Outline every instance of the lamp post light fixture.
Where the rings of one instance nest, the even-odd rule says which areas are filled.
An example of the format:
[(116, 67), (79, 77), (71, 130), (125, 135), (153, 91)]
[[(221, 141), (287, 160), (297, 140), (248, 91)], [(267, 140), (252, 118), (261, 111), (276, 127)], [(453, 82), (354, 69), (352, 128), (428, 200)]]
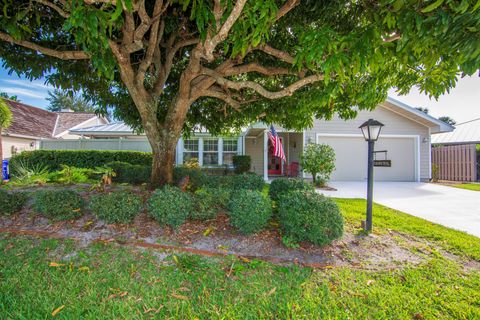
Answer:
[(378, 121), (370, 119), (364, 123), (358, 128), (360, 128), (365, 139), (368, 143), (368, 177), (367, 200), (367, 208), (365, 226), (365, 231), (370, 232), (372, 231), (372, 215), (373, 193), (373, 187), (374, 151), (374, 144), (378, 139), (381, 130), (384, 125)]

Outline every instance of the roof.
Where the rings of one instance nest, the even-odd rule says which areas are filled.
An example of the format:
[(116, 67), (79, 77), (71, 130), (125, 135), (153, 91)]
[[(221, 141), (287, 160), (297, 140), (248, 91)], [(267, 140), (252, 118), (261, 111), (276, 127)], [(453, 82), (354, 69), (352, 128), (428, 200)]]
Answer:
[(439, 144), (468, 144), (472, 143), (476, 144), (480, 144), (480, 117), (463, 123), (457, 124), (454, 131), (452, 132), (437, 134), (432, 136), (432, 143)]
[(53, 112), (8, 99), (4, 99), (11, 111), (13, 116), (12, 123), (7, 129), (2, 130), (3, 135), (17, 136), (33, 138), (52, 138), (63, 132), (88, 120), (97, 116), (92, 113), (57, 112)]
[(78, 112), (57, 112), (58, 116), (58, 119), (54, 134), (55, 136), (64, 132), (78, 125), (91, 119), (96, 117), (96, 115), (92, 113)]
[(71, 134), (86, 135), (99, 135), (110, 136), (135, 135), (133, 128), (129, 126), (123, 122), (114, 122), (107, 124), (94, 126), (69, 130)]
[(380, 105), (390, 110), (398, 113), (410, 119), (420, 123), (430, 128), (431, 133), (451, 132), (456, 128), (426, 113), (419, 110), (414, 107), (393, 98), (388, 97), (386, 101)]

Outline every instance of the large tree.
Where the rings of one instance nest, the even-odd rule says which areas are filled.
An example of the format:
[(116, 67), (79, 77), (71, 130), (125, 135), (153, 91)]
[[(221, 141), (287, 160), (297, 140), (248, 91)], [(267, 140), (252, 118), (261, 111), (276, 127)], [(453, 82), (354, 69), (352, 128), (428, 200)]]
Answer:
[(80, 89), (104, 110), (114, 106), (114, 114), (140, 130), (144, 130), (153, 150), (152, 183), (159, 184), (171, 181), (175, 146), (182, 133), (187, 134), (197, 125), (204, 126), (213, 133), (240, 127), (257, 120), (278, 123), (288, 128), (300, 129), (311, 125), (314, 117), (330, 118), (335, 112), (345, 118), (353, 117), (358, 109), (371, 109), (386, 98), (388, 89), (395, 87), (403, 94), (416, 85), (423, 91), (436, 97), (455, 85), (458, 74), (472, 74), (480, 67), (480, 3), (475, 0), (454, 1), (450, 0), (417, 1), (413, 0), (349, 1), (301, 0), (3, 0), (0, 14), (0, 53), (5, 65), (13, 71), (31, 78), (41, 77), (48, 70), (47, 79), (53, 85), (74, 90)]

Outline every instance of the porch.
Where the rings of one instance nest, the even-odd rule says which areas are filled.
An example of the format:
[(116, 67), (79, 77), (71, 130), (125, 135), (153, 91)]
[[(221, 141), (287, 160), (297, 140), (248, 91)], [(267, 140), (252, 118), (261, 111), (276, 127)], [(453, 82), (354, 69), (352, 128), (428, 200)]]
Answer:
[(286, 161), (282, 161), (281, 159), (273, 156), (273, 148), (268, 138), (268, 132), (269, 128), (264, 124), (258, 124), (248, 129), (244, 136), (245, 140), (244, 145), (244, 154), (251, 156), (251, 170), (256, 173), (264, 176), (265, 181), (278, 177), (290, 175), (291, 176), (299, 176), (301, 173), (299, 168), (300, 156), (303, 150), (304, 142), (304, 136), (303, 132), (298, 132), (285, 130), (281, 127), (275, 126), (276, 131), (282, 142), (285, 154)]

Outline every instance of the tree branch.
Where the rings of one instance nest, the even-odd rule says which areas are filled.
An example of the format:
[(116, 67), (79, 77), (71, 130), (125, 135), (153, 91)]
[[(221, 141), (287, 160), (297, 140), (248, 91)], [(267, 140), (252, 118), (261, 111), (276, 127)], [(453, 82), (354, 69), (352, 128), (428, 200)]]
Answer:
[(263, 44), (256, 47), (255, 50), (259, 50), (279, 59), (280, 60), (289, 64), (293, 64), (294, 63), (294, 59), (291, 55), (284, 51), (279, 50), (272, 47), (267, 44)]
[(42, 4), (51, 8), (56, 11), (59, 15), (65, 18), (67, 18), (71, 15), (65, 11), (61, 8), (55, 4), (49, 1), (45, 0), (33, 0), (36, 2)]
[(253, 90), (262, 96), (268, 99), (277, 99), (292, 95), (294, 92), (307, 85), (323, 80), (324, 76), (319, 74), (315, 75), (309, 76), (299, 80), (285, 88), (281, 90), (274, 92), (266, 90), (263, 86), (255, 82), (251, 81), (234, 81), (223, 78), (222, 75), (215, 71), (207, 68), (202, 68), (202, 73), (211, 77), (215, 79), (216, 83), (223, 87), (239, 91), (243, 89), (249, 89)]
[(265, 67), (255, 62), (229, 68), (224, 72), (224, 76), (231, 76), (236, 75), (253, 72), (257, 72), (264, 75), (271, 76), (278, 75), (297, 74), (291, 71), (287, 68), (277, 67)]
[(278, 11), (276, 16), (275, 21), (277, 21), (287, 14), (289, 12), (298, 5), (300, 4), (300, 0), (288, 0)]
[(207, 38), (203, 47), (204, 50), (203, 55), (206, 60), (210, 62), (214, 60), (213, 52), (218, 44), (226, 39), (232, 27), (239, 17), (240, 16), (247, 1), (248, 0), (237, 0), (229, 16), (218, 32), (213, 38), (209, 39)]
[(19, 40), (15, 39), (11, 36), (5, 33), (0, 32), (0, 40), (2, 40), (14, 44), (19, 45), (32, 50), (37, 51), (45, 55), (58, 58), (62, 60), (81, 60), (90, 59), (90, 55), (83, 51), (60, 51), (44, 47), (29, 41), (19, 39)]

